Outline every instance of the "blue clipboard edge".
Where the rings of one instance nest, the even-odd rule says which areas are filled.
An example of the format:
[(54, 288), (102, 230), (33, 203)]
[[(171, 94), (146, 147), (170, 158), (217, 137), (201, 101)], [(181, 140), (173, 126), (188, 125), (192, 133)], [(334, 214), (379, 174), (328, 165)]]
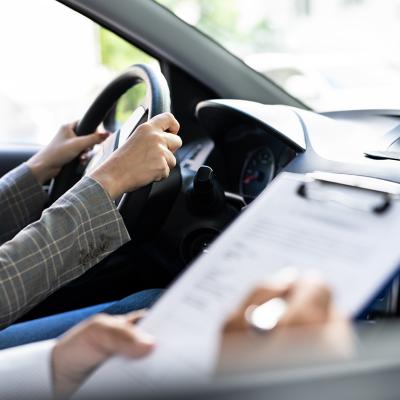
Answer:
[[(300, 185), (306, 184), (315, 180), (332, 184), (335, 184), (377, 192), (390, 196), (391, 200), (396, 200), (400, 199), (400, 184), (380, 179), (348, 174), (340, 174), (317, 171), (311, 173), (305, 174), (303, 179), (300, 181)], [(390, 289), (395, 279), (398, 278), (400, 270), (400, 259), (399, 264), (393, 273), (369, 298), (356, 314), (351, 318), (355, 321), (363, 320), (381, 294)]]

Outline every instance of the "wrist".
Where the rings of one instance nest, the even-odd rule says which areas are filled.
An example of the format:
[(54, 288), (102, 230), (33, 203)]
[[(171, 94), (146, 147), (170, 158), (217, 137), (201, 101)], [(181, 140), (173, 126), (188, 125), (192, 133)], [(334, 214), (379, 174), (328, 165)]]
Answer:
[(26, 164), (30, 169), (32, 173), (38, 182), (41, 185), (48, 181), (57, 175), (59, 171), (59, 168), (57, 168), (51, 167), (39, 161), (36, 161), (33, 159), (26, 161)]
[[(80, 373), (74, 373), (74, 366), (68, 358), (66, 354), (65, 344), (62, 340), (59, 340), (54, 347), (51, 356), (51, 370), (53, 394), (55, 398), (66, 399), (70, 397), (79, 387), (82, 382), (83, 378)], [(63, 361), (67, 359), (67, 362)]]
[(101, 168), (99, 168), (94, 171), (88, 175), (91, 178), (97, 181), (103, 188), (108, 194), (112, 200), (114, 200), (118, 198), (123, 192), (119, 188), (117, 183), (113, 176), (108, 173)]

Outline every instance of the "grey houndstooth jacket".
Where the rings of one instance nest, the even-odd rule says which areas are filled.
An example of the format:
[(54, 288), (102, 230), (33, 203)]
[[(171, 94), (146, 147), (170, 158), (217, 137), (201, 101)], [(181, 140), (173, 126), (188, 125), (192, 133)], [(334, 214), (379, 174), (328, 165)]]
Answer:
[(82, 274), (130, 239), (121, 217), (114, 204), (101, 186), (93, 179), (85, 177), (49, 208), (42, 213), (46, 197), (42, 189), (27, 166), (23, 164), (0, 179), (0, 329), (7, 326), (57, 289)]

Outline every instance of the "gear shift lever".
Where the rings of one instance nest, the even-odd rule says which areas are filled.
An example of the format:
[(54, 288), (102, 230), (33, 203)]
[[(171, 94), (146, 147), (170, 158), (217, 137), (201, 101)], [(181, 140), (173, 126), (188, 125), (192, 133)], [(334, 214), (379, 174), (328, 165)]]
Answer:
[(203, 165), (198, 170), (194, 178), (192, 190), (189, 193), (189, 204), (192, 211), (197, 214), (214, 214), (222, 211), (226, 204), (224, 192), (215, 177), (212, 169), (208, 166)]

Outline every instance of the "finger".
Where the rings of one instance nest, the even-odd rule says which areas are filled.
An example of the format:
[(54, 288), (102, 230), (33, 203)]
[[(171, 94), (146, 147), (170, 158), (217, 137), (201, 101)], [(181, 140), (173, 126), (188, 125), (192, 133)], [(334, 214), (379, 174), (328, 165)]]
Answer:
[(174, 153), (182, 146), (182, 139), (178, 136), (175, 134), (173, 134), (168, 132), (163, 135), (165, 139), (168, 149)]
[(86, 149), (81, 153), (80, 158), (83, 159), (90, 157), (93, 150), (93, 147), (91, 147)]
[(75, 133), (77, 126), (79, 122), (79, 120), (75, 120), (77, 121), (74, 121), (68, 124), (67, 127), (68, 127), (73, 130), (74, 134)]
[(85, 153), (80, 156), (80, 161), (79, 161), (81, 166), (83, 166), (83, 167), (87, 165), (89, 161), (89, 155)]
[(79, 151), (83, 151), (88, 148), (93, 147), (94, 145), (102, 143), (105, 140), (110, 136), (110, 133), (106, 132), (96, 132), (91, 134), (74, 138), (75, 144), (77, 146), (77, 150)]
[(289, 285), (277, 285), (268, 284), (264, 285), (261, 285), (255, 288), (248, 296), (242, 305), (243, 308), (247, 308), (252, 305), (256, 305), (257, 306), (262, 304), (274, 298), (279, 297), (286, 297), (289, 292), (292, 288), (292, 285), (288, 284)]
[(164, 113), (156, 116), (152, 118), (149, 122), (150, 123), (155, 127), (163, 131), (167, 131), (173, 134), (177, 134), (179, 132), (180, 126), (180, 125), (174, 116), (170, 113)]
[(248, 329), (248, 323), (245, 316), (247, 309), (251, 306), (256, 306), (260, 305), (273, 298), (278, 297), (285, 297), (290, 289), (290, 284), (286, 287), (279, 286), (275, 287), (275, 286), (270, 285), (268, 286), (261, 286), (255, 289), (249, 294), (245, 300), (240, 306), (230, 317), (227, 321), (224, 328), (224, 332), (243, 331)]
[(277, 326), (295, 326), (309, 324), (321, 324), (327, 321), (329, 318), (331, 306), (331, 291), (326, 285), (321, 282), (310, 281), (304, 280), (300, 280), (295, 284), (293, 289), (288, 297), (288, 307), (287, 311)]
[(154, 340), (151, 336), (139, 329), (132, 326), (132, 324), (127, 324), (126, 319), (122, 316), (98, 315), (89, 322), (87, 328), (91, 333), (90, 337), (95, 340), (96, 346), (101, 353), (100, 356), (101, 361), (113, 355), (118, 354), (124, 355), (130, 357), (139, 357), (148, 353), (154, 347)]
[(109, 354), (117, 354), (129, 357), (136, 358), (141, 357), (149, 353), (154, 347), (154, 338), (138, 328), (135, 328), (131, 325), (118, 325), (116, 322), (111, 328), (107, 329), (108, 338), (103, 342), (108, 345), (108, 350)]
[(169, 170), (172, 170), (176, 165), (176, 159), (172, 152), (170, 150), (166, 149), (164, 151), (164, 156), (169, 168)]
[(118, 333), (120, 340), (118, 349), (116, 349), (116, 353), (123, 356), (137, 358), (141, 357), (149, 353), (153, 348), (155, 343), (153, 337), (144, 332), (138, 328), (132, 328), (132, 325), (124, 328), (119, 329)]
[(89, 162), (93, 156), (93, 150), (87, 150), (82, 153), (81, 152), (80, 159), (80, 163), (82, 166), (86, 166)]
[(148, 311), (147, 309), (144, 309), (136, 311), (126, 314), (126, 321), (131, 324), (135, 324), (136, 323), (140, 320), (144, 318), (148, 313)]
[[(158, 170), (157, 176), (154, 177), (154, 181), (157, 182), (159, 182), (167, 178), (169, 178), (168, 177), (170, 173), (170, 169), (166, 159), (165, 156), (164, 156), (161, 161), (161, 165), (159, 166), (157, 170)], [(163, 146), (164, 148), (164, 154), (169, 151)]]
[[(79, 120), (75, 120), (77, 121), (74, 121), (65, 125), (66, 127), (70, 129), (75, 133), (76, 131), (76, 129), (80, 121)], [(96, 132), (98, 132), (97, 129)], [(110, 132), (105, 132), (108, 133)]]

